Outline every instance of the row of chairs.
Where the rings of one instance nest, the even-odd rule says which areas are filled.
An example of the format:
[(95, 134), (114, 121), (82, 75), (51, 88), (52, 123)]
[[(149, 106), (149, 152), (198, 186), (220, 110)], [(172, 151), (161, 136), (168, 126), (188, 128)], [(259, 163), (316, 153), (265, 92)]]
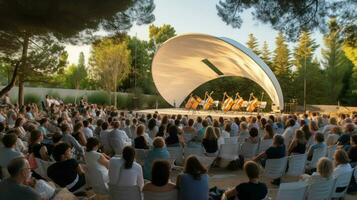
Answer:
[[(349, 172), (342, 174), (335, 178), (331, 178), (330, 180), (326, 181), (320, 181), (313, 183), (309, 185), (305, 182), (301, 181), (297, 182), (285, 183), (281, 183), (277, 194), (277, 200), (283, 200), (287, 199), (292, 200), (305, 200), (303, 199), (312, 200), (318, 200), (335, 199), (342, 198), (345, 194), (349, 185), (352, 175), (356, 178), (354, 179), (357, 180), (357, 167), (355, 167), (353, 172)], [(337, 189), (342, 187), (342, 191)]]
[(177, 200), (178, 198), (178, 191), (176, 190), (171, 191), (167, 192), (151, 192), (145, 191), (141, 192), (140, 188), (137, 186), (109, 186), (109, 199), (112, 200), (126, 199), (135, 200), (164, 200)]

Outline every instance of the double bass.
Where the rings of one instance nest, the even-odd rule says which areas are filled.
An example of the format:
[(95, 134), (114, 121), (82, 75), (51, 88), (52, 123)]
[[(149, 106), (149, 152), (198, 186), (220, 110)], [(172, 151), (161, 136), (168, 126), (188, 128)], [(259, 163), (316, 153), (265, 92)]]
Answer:
[(192, 104), (191, 109), (196, 110), (198, 106), (202, 101), (202, 99), (200, 97), (196, 96), (194, 98), (194, 102)]
[[(222, 111), (226, 112), (229, 111), (234, 103), (233, 98), (226, 94), (228, 93), (224, 92), (223, 96), (222, 105), (221, 107)], [(226, 99), (224, 98), (227, 97)]]
[(213, 98), (210, 96), (213, 94), (213, 90), (209, 95), (207, 91), (205, 94), (205, 102), (203, 106), (203, 110), (209, 110), (212, 106), (214, 102)]
[(246, 110), (249, 112), (252, 112), (258, 107), (259, 103), (258, 99), (255, 97), (253, 93), (250, 94), (250, 99), (252, 96), (253, 100), (249, 101), (249, 105), (248, 105)]
[(191, 109), (193, 104), (196, 100), (193, 96), (192, 94), (191, 94), (189, 99), (185, 105), (185, 109)]
[(238, 92), (237, 91), (236, 96), (234, 102), (231, 109), (235, 111), (239, 110), (242, 106), (243, 105), (244, 99), (240, 96)]

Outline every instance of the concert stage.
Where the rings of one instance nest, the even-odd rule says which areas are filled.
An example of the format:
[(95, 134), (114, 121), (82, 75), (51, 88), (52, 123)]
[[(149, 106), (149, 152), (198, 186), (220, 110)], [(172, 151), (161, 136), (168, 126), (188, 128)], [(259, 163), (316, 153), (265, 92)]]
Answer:
[(201, 110), (195, 111), (189, 110), (191, 111), (181, 108), (164, 108), (162, 109), (152, 109), (140, 110), (136, 111), (137, 113), (144, 114), (153, 114), (156, 110), (160, 115), (164, 114), (171, 115), (175, 114), (176, 115), (180, 114), (183, 115), (187, 115), (190, 117), (195, 117), (199, 116), (204, 117), (210, 115), (214, 118), (224, 117), (225, 118), (230, 118), (246, 116), (257, 116), (258, 114), (262, 116), (268, 116), (274, 113), (262, 112), (258, 112), (260, 113), (254, 112), (241, 112), (243, 111), (235, 112), (232, 111), (224, 112), (220, 110), (207, 110), (209, 111)]

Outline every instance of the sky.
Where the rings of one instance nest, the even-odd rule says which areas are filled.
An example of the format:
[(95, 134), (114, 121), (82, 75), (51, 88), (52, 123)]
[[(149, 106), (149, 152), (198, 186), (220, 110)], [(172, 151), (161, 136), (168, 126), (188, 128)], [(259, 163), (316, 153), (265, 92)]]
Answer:
[[(253, 20), (252, 16), (249, 11), (243, 13), (242, 17), (243, 23), (240, 29), (235, 29), (230, 26), (225, 24), (217, 14), (216, 5), (220, 0), (154, 0), (156, 7), (154, 11), (155, 19), (153, 23), (156, 26), (161, 26), (164, 24), (169, 24), (175, 28), (177, 35), (189, 33), (202, 33), (220, 37), (227, 37), (235, 40), (245, 45), (247, 41), (249, 33), (253, 33), (258, 40), (261, 49), (264, 41), (267, 41), (271, 52), (275, 47), (275, 39), (277, 32), (270, 27), (270, 25), (261, 23), (257, 21)], [(77, 63), (80, 51), (82, 51), (85, 55), (86, 61), (90, 54), (90, 45), (80, 46), (67, 45), (66, 48), (69, 54), (69, 63)], [(149, 35), (148, 30), (149, 25), (142, 25), (140, 26), (134, 25), (127, 34), (134, 36), (137, 35), (137, 37), (143, 40), (148, 40)], [(313, 37), (320, 46), (322, 45), (322, 35), (319, 33), (314, 33)], [(320, 53), (320, 49), (316, 49), (315, 55), (319, 57)], [(295, 45), (289, 43), (289, 47), (292, 49)]]

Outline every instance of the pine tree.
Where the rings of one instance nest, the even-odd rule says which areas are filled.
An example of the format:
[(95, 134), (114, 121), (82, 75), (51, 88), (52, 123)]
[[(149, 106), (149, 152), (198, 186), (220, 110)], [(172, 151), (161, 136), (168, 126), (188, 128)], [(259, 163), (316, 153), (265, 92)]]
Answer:
[(253, 52), (259, 56), (260, 54), (258, 42), (256, 37), (251, 33), (248, 36), (248, 40), (246, 44), (247, 44), (248, 48), (250, 48)]
[(264, 42), (263, 45), (261, 52), (261, 57), (264, 62), (271, 68), (272, 68), (271, 55), (271, 53), (269, 49), (268, 44), (265, 40)]
[(291, 62), (289, 60), (289, 50), (282, 32), (280, 32), (277, 36), (275, 41), (276, 47), (273, 53), (272, 63), (271, 67), (279, 82), (284, 96), (284, 100), (288, 103), (290, 99), (294, 98), (294, 94), (292, 88), (293, 85), (292, 82)]
[(341, 91), (343, 87), (343, 82), (344, 76), (349, 67), (347, 63), (346, 64), (346, 59), (342, 50), (342, 43), (339, 39), (340, 32), (340, 28), (337, 24), (335, 19), (331, 19), (329, 23), (329, 29), (330, 29), (329, 33), (324, 36), (324, 43), (326, 48), (322, 49), (322, 53), (323, 59), (322, 63), (325, 69), (325, 73), (327, 82), (327, 96), (329, 101), (328, 103), (336, 104), (340, 95)]
[(304, 80), (306, 77), (306, 104), (319, 104), (327, 102), (325, 98), (326, 91), (325, 93), (326, 85), (325, 80), (319, 62), (315, 59), (313, 59), (313, 55), (315, 50), (318, 46), (312, 38), (310, 32), (306, 31), (302, 31), (299, 37), (298, 44), (294, 51), (294, 58), (293, 63), (296, 68), (295, 80), (294, 86), (296, 90), (295, 93), (297, 96), (299, 104), (303, 104), (304, 100)]

